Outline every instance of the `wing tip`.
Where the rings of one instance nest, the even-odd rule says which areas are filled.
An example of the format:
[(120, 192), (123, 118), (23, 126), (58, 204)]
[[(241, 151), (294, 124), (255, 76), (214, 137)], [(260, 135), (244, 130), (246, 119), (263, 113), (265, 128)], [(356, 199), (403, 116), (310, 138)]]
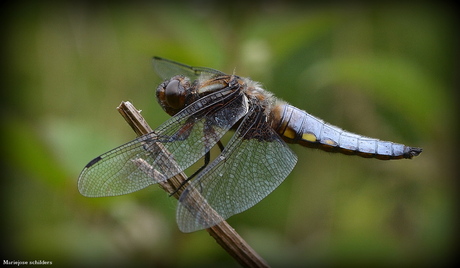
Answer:
[(100, 161), (101, 159), (102, 161), (102, 157), (100, 156), (99, 156), (95, 158), (88, 163), (85, 167), (86, 168), (84, 169), (89, 168)]

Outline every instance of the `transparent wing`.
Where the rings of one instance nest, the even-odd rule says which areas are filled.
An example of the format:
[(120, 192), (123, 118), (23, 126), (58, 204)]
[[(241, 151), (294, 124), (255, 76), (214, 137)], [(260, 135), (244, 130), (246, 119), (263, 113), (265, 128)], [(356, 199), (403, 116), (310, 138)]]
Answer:
[(254, 205), (271, 193), (287, 176), (293, 169), (297, 161), (297, 157), (280, 137), (268, 124), (262, 111), (257, 109), (249, 112), (221, 155), (217, 158), (193, 180), (180, 197), (177, 212), (177, 223), (182, 232), (191, 232), (210, 227), (233, 215), (246, 210)]
[(227, 75), (220, 71), (211, 68), (201, 67), (195, 67), (173, 61), (166, 59), (158, 57), (153, 57), (153, 64), (155, 72), (163, 79), (169, 79), (176, 75), (183, 75), (191, 79), (192, 81), (197, 79), (201, 74), (207, 74), (211, 76), (220, 75)]
[[(234, 91), (223, 97), (224, 92), (216, 92), (200, 99), (184, 109), (159, 127), (153, 132), (145, 135), (112, 150), (92, 160), (83, 170), (79, 177), (78, 187), (81, 194), (92, 197), (121, 195), (136, 191), (158, 182), (165, 180), (179, 173), (197, 161), (218, 142), (221, 137), (242, 117), (248, 112), (248, 105), (246, 96), (239, 91)], [(165, 155), (159, 147), (163, 146), (170, 153)], [(171, 161), (178, 164), (172, 166)]]

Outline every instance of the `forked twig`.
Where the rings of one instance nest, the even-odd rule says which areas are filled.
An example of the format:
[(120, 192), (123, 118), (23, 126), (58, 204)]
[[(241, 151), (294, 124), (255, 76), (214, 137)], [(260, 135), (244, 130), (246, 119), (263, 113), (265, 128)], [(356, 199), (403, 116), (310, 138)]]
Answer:
[[(238, 263), (245, 267), (269, 267), (265, 260), (260, 257), (247, 243), (226, 221), (223, 221), (218, 224), (205, 230), (218, 242)], [(139, 112), (130, 102), (122, 102), (117, 109), (136, 133), (139, 136), (149, 133), (153, 131)], [(184, 187), (180, 187), (187, 178), (184, 173), (179, 173), (179, 174), (167, 180), (163, 180), (158, 183), (161, 188), (178, 199)], [(135, 162), (144, 172), (147, 172), (155, 178), (159, 178), (163, 175), (151, 168), (148, 163), (144, 162), (141, 158)], [(157, 143), (159, 150), (161, 150), (164, 156), (170, 155), (160, 143)], [(194, 202), (200, 203), (201, 196), (194, 194)], [(211, 215), (211, 217), (220, 217), (215, 211), (211, 210), (211, 214), (215, 213), (215, 215)], [(172, 158), (168, 158), (172, 167), (177, 166), (172, 162)]]

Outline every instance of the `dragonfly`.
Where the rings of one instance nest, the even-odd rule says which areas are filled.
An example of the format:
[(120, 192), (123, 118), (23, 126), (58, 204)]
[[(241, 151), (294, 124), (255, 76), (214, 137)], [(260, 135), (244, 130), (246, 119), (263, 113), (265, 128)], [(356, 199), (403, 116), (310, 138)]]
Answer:
[[(176, 212), (176, 220), (181, 232), (192, 232), (211, 227), (230, 217), (254, 206), (278, 187), (291, 172), (298, 159), (287, 143), (339, 153), (383, 160), (398, 159), (410, 159), (420, 154), (423, 149), (367, 137), (346, 131), (287, 103), (262, 88), (261, 84), (250, 79), (204, 67), (195, 67), (154, 56), (153, 63), (155, 71), (164, 81), (157, 87), (156, 94), (159, 105), (172, 117), (151, 132), (94, 158), (85, 166), (78, 179), (78, 189), (82, 195), (90, 197), (113, 196), (127, 194), (168, 179), (182, 172), (201, 159), (205, 162), (181, 187), (185, 187), (180, 196)], [(211, 161), (210, 150), (216, 146), (220, 148), (220, 154)], [(224, 147), (221, 139), (228, 131), (235, 131)], [(209, 217), (209, 210), (213, 210), (220, 217)], [(193, 202), (197, 194), (202, 198), (200, 203)], [(158, 144), (162, 145), (164, 150), (158, 149)]]

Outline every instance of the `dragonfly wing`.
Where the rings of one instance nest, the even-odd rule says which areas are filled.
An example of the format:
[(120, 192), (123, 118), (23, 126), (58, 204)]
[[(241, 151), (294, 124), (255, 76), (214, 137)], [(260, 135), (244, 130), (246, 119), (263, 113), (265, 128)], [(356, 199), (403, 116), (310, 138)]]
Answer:
[(275, 131), (268, 125), (264, 113), (260, 110), (256, 109), (249, 112), (220, 156), (201, 172), (186, 189), (180, 197), (177, 212), (177, 223), (182, 232), (191, 232), (210, 227), (224, 220), (233, 215), (246, 210), (254, 205), (271, 193), (287, 176), (291, 172), (297, 161), (297, 157)]
[(78, 187), (81, 194), (93, 197), (121, 195), (136, 191), (158, 182), (163, 181), (179, 173), (197, 161), (216, 144), (223, 135), (242, 117), (248, 112), (248, 105), (246, 96), (239, 91), (232, 91), (222, 98), (216, 98), (216, 93), (221, 97), (226, 93), (221, 91), (203, 97), (190, 105), (160, 126), (153, 132), (142, 136), (110, 151), (92, 160), (83, 170), (79, 177)]
[(198, 79), (199, 75), (206, 74), (211, 76), (220, 75), (227, 75), (220, 71), (211, 68), (201, 67), (195, 67), (173, 61), (166, 59), (158, 57), (153, 57), (153, 64), (155, 72), (163, 79), (168, 79), (174, 76), (179, 75), (183, 75), (190, 78), (192, 81)]

